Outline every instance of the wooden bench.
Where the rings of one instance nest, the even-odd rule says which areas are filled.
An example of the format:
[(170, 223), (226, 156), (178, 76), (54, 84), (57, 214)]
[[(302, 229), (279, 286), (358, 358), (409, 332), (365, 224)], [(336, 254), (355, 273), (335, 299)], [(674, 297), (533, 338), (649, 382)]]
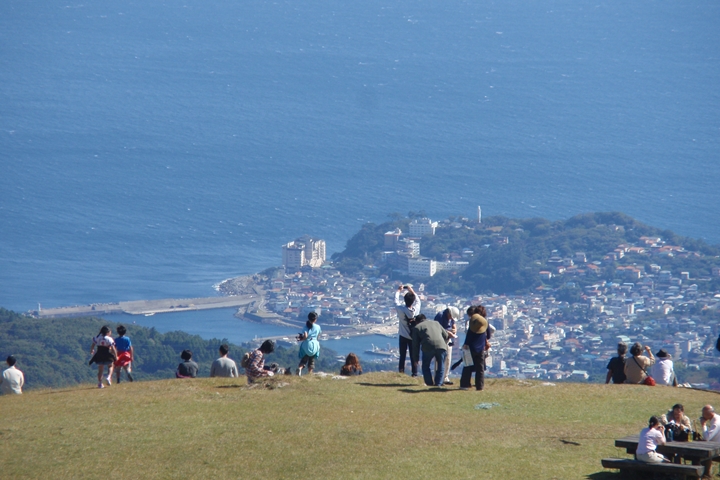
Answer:
[(647, 463), (632, 459), (607, 458), (601, 460), (602, 466), (609, 469), (619, 469), (622, 473), (625, 471), (640, 471), (654, 473), (664, 473), (670, 475), (676, 475), (685, 478), (700, 478), (703, 474), (705, 468), (701, 465), (689, 465), (669, 463)]

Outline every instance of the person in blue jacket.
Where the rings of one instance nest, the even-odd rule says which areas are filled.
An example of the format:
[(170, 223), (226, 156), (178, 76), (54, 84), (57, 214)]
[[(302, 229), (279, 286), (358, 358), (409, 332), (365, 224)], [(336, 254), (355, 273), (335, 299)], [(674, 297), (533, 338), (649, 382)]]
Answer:
[(316, 323), (318, 315), (314, 312), (309, 312), (305, 328), (297, 338), (301, 343), (299, 351), (300, 362), (298, 368), (298, 375), (302, 375), (302, 370), (307, 365), (309, 374), (313, 372), (315, 365), (315, 360), (319, 357), (320, 349), (318, 338), (321, 333), (321, 329)]

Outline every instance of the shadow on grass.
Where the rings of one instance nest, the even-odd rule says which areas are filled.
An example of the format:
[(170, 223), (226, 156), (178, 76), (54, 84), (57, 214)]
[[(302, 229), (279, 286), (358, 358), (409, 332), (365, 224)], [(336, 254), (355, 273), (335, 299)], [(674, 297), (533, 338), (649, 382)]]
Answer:
[[(620, 476), (620, 474), (616, 472), (609, 472), (605, 471), (603, 472), (599, 472), (588, 475), (586, 478), (590, 480), (615, 480), (621, 478), (625, 478)], [(634, 476), (630, 478), (635, 478)]]
[(46, 395), (57, 394), (68, 393), (76, 391), (87, 390), (104, 390), (112, 387), (106, 387), (103, 389), (101, 389), (96, 386), (92, 387), (91, 387), (72, 389), (50, 390), (49, 390), (39, 393), (41, 395)]
[(238, 384), (236, 385), (224, 385), (218, 386), (215, 388), (241, 388), (247, 385), (242, 385)]
[(415, 390), (407, 388), (399, 389), (398, 391), (405, 393), (415, 394), (420, 393), (434, 393), (438, 392), (445, 393), (459, 391), (461, 390), (456, 389), (450, 389), (438, 387), (429, 387), (418, 390)]
[(357, 382), (356, 385), (375, 387), (408, 387), (412, 385), (410, 384), (400, 383), (380, 384), (361, 382)]

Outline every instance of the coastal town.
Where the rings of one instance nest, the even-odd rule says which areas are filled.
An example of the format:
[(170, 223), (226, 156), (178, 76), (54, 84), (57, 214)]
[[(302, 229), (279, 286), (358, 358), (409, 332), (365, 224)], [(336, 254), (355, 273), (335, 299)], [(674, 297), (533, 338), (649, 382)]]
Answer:
[[(582, 251), (570, 256), (550, 255), (538, 273), (542, 280), (562, 275), (566, 286), (583, 277), (582, 293), (571, 301), (558, 299), (558, 289), (543, 285), (524, 295), (478, 295), (470, 297), (429, 292), (421, 281), (414, 286), (422, 301), (422, 312), (430, 319), (448, 306), (457, 306), (463, 313), (469, 305), (481, 304), (486, 307), (490, 323), (496, 328), (487, 362), (488, 376), (558, 380), (604, 380), (607, 363), (615, 353), (618, 342), (640, 342), (656, 351), (662, 348), (692, 371), (718, 364), (714, 349), (720, 305), (720, 292), (699, 287), (720, 275), (720, 268), (712, 268), (712, 278), (693, 278), (691, 272), (682, 272), (678, 277), (662, 267), (665, 260), (674, 256), (703, 257), (700, 253), (669, 244), (659, 237), (643, 237), (635, 244), (620, 244), (600, 260), (590, 261)], [(300, 324), (312, 310), (318, 314), (324, 326), (349, 335), (380, 334), (396, 338), (398, 321), (394, 306), (394, 294), (401, 282), (385, 274), (378, 275), (372, 264), (353, 274), (343, 274), (325, 259), (324, 241), (306, 236), (283, 246), (283, 268), (270, 269), (263, 274), (226, 280), (216, 287), (224, 295), (257, 295), (257, 301), (239, 309), (237, 315), (255, 321)], [(426, 219), (419, 219), (424, 230), (405, 233), (395, 230), (387, 232), (383, 260), (393, 263), (405, 276), (427, 278), (440, 262), (419, 257), (419, 244), (424, 236), (433, 234), (437, 224)], [(628, 266), (618, 265), (614, 281), (595, 279), (607, 262), (633, 256), (645, 258)], [(459, 269), (472, 253), (464, 249), (447, 255)], [(379, 351), (388, 365), (397, 362), (396, 348)], [(465, 323), (460, 321), (460, 337), (464, 337)], [(459, 358), (458, 348), (453, 350), (455, 359)]]

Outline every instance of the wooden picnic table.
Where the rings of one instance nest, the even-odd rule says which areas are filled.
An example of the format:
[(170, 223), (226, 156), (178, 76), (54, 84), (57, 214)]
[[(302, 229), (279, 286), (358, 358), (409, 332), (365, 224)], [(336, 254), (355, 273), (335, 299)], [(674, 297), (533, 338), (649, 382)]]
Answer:
[[(720, 442), (694, 441), (682, 442), (674, 441), (672, 442), (666, 442), (666, 445), (657, 445), (657, 452), (662, 454), (670, 458), (678, 458), (691, 460), (693, 464), (698, 464), (704, 460), (720, 458)], [(625, 448), (628, 454), (634, 454), (637, 448), (639, 439), (639, 435), (632, 435), (615, 440), (615, 447)]]

